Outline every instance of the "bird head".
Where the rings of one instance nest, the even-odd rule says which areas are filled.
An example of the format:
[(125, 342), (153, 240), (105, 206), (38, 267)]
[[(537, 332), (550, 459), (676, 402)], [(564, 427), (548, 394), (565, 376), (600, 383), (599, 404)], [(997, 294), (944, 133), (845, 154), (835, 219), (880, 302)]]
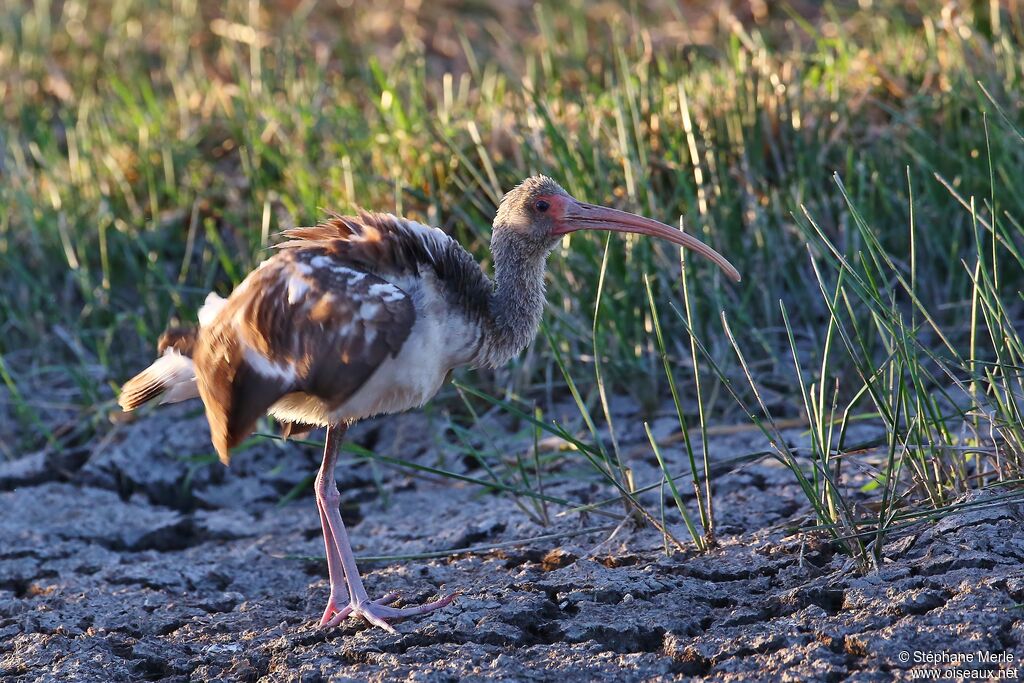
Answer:
[(495, 221), (492, 241), (501, 237), (513, 238), (529, 254), (547, 255), (564, 235), (581, 230), (600, 230), (640, 234), (665, 240), (694, 251), (711, 260), (737, 283), (741, 278), (739, 272), (725, 257), (693, 236), (654, 220), (619, 210), (590, 204), (576, 200), (551, 178), (541, 175), (528, 178), (504, 196), (499, 207)]

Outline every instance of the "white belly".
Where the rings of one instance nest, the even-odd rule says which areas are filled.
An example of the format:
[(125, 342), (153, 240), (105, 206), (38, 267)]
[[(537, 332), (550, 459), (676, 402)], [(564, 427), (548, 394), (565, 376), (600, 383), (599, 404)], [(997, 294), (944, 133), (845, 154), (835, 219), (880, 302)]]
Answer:
[(451, 368), (447, 361), (445, 350), (439, 343), (417, 343), (411, 334), (409, 339), (396, 357), (389, 358), (374, 372), (363, 386), (349, 399), (330, 414), (335, 422), (342, 420), (356, 420), (375, 415), (399, 412), (422, 406), (438, 392)]
[(413, 344), (412, 335), (397, 356), (388, 358), (352, 396), (340, 405), (330, 408), (320, 399), (298, 391), (283, 396), (267, 411), (278, 420), (326, 426), (347, 421), (355, 421), (376, 415), (400, 412), (422, 406), (437, 393), (451, 368), (445, 360), (444, 349), (438, 346)]

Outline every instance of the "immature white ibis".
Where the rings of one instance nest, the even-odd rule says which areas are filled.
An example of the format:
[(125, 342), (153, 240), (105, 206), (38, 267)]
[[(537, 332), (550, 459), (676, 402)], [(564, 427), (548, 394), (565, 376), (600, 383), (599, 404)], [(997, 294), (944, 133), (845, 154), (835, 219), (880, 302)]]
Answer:
[(251, 433), (258, 418), (267, 413), (285, 423), (285, 429), (326, 426), (327, 438), (315, 490), (328, 561), (330, 596), (319, 625), (330, 628), (353, 614), (392, 632), (388, 619), (427, 613), (451, 603), (454, 594), (411, 608), (390, 607), (394, 594), (372, 602), (363, 585), (341, 516), (334, 472), (340, 441), (353, 421), (421, 406), (437, 392), (451, 370), (460, 366), (499, 367), (521, 352), (536, 334), (545, 300), (544, 279), (546, 258), (564, 234), (583, 229), (629, 232), (657, 237), (691, 249), (711, 259), (737, 282), (740, 274), (723, 256), (690, 235), (648, 218), (577, 201), (549, 177), (530, 177), (503, 197), (494, 222), (491, 244), (496, 276), (492, 282), (464, 248), (441, 230), (388, 214), (370, 213), (333, 218), (317, 226), (287, 230), (279, 251), (248, 275), (226, 300), (211, 293), (198, 315), (199, 329), (171, 329), (160, 339), (158, 360), (124, 385), (119, 404), (128, 411), (160, 396), (165, 403), (199, 396), (204, 403), (214, 446), (225, 465), (232, 449)]

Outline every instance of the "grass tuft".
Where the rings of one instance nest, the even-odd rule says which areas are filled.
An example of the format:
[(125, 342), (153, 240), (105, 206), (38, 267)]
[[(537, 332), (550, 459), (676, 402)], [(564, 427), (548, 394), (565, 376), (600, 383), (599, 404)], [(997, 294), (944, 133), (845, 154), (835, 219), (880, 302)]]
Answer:
[[(360, 207), (394, 211), (448, 229), (488, 267), (489, 224), (502, 191), (527, 174), (547, 171), (577, 196), (673, 221), (684, 214), (687, 229), (731, 258), (746, 278), (737, 288), (698, 258), (681, 265), (675, 249), (631, 237), (567, 236), (552, 259), (546, 334), (509, 369), (465, 375), (438, 400), (450, 412), (457, 451), (481, 468), (481, 478), (436, 466), (430, 472), (514, 496), (527, 516), (546, 524), (550, 505), (591, 510), (601, 506), (546, 494), (566, 473), (567, 456), (542, 452), (540, 434), (563, 442), (630, 514), (666, 529), (640, 498), (666, 485), (697, 548), (715, 545), (713, 425), (743, 423), (760, 432), (804, 493), (820, 529), (866, 568), (877, 562), (887, 534), (955, 508), (969, 490), (1019, 486), (1024, 458), (1024, 189), (1019, 180), (1024, 161), (1024, 24), (1000, 2), (819, 4), (800, 2), (743, 14), (658, 1), (606, 5), (539, 2), (531, 13), (484, 1), (454, 12), (434, 3), (342, 6), (230, 0), (216, 7), (190, 0), (110, 0), (101, 3), (33, 1), (0, 10), (0, 372), (5, 422), (19, 426), (5, 457), (83, 437), (53, 426), (35, 396), (55, 391), (98, 432), (116, 384), (143, 363), (170, 317), (191, 320), (208, 290), (226, 294), (264, 255), (275, 231)], [(682, 446), (650, 441), (662, 481), (639, 484), (624, 440), (667, 406), (679, 419)], [(521, 454), (480, 440), (479, 401), (530, 428)], [(611, 404), (622, 396), (641, 406), (636, 424), (622, 424)], [(677, 484), (684, 468), (692, 486), (693, 519)], [(808, 430), (795, 446), (787, 441), (794, 423)], [(869, 448), (852, 432), (876, 429)], [(568, 400), (577, 415), (551, 417)]]

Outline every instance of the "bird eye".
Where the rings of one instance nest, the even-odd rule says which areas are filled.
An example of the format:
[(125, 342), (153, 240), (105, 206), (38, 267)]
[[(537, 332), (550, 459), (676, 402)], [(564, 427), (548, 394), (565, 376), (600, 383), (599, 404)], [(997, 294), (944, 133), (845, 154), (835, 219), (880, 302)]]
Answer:
[(543, 200), (538, 200), (535, 204), (535, 209), (540, 212), (546, 212), (550, 207), (549, 201)]

